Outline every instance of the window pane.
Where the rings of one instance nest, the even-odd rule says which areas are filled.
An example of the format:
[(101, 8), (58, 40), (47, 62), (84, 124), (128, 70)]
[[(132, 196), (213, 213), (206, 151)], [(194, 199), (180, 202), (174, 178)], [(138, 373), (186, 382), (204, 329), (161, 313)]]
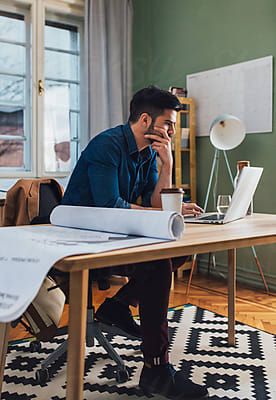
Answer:
[(45, 53), (45, 74), (46, 78), (56, 79), (75, 80), (79, 80), (79, 57), (75, 55), (46, 50)]
[(71, 137), (74, 138), (78, 138), (79, 136), (79, 112), (70, 112), (70, 125)]
[(53, 172), (58, 171), (65, 172), (70, 171), (72, 166), (75, 162), (78, 154), (79, 122), (80, 98), (80, 86), (79, 82), (80, 78), (79, 32), (76, 26), (48, 20), (45, 27), (45, 64), (44, 68), (46, 81), (45, 79), (44, 126), (44, 144), (45, 148), (44, 153), (44, 168), (46, 172)]
[[(47, 21), (45, 28), (45, 47), (49, 47), (62, 50), (77, 51), (79, 50), (79, 35), (76, 28), (74, 27), (61, 24), (57, 24)], [(51, 23), (53, 26), (46, 25)]]
[(0, 40), (2, 39), (11, 41), (24, 42), (25, 40), (25, 28), (24, 17), (22, 16), (10, 13), (0, 12)]
[[(27, 27), (24, 15), (0, 11), (0, 167), (9, 168), (21, 168), (24, 170), (29, 170), (31, 162), (30, 142), (31, 136), (31, 87), (30, 83), (31, 77), (30, 73), (31, 69), (31, 54), (30, 31)], [(22, 138), (22, 140), (16, 138), (16, 136)], [(27, 62), (29, 66), (26, 68)]]
[(18, 74), (25, 74), (25, 47), (18, 45), (3, 43), (0, 42), (0, 71), (2, 72)]
[(76, 161), (79, 157), (79, 151), (78, 142), (71, 142), (70, 153), (71, 158), (70, 160), (71, 164), (70, 167), (70, 171), (72, 171), (72, 169), (74, 166)]
[(69, 87), (65, 85), (61, 86), (51, 86), (45, 91), (44, 114), (44, 149), (45, 171), (70, 171), (70, 121), (69, 117), (70, 105), (70, 94)]
[(0, 140), (0, 167), (13, 167), (22, 168), (24, 167), (23, 152), (23, 143), (22, 141), (12, 140)]
[(4, 135), (23, 136), (24, 134), (24, 123), (23, 110), (17, 109), (16, 108), (0, 107), (0, 135)]
[(79, 84), (70, 84), (70, 105), (71, 109), (78, 110), (80, 109), (79, 97), (80, 89)]
[(13, 77), (2, 75), (0, 73), (0, 104), (24, 104), (24, 79), (19, 77)]
[[(64, 82), (52, 81), (46, 81), (45, 83), (46, 89), (57, 87), (65, 87), (67, 91), (68, 89), (69, 91), (69, 99), (70, 108), (75, 110), (79, 110), (79, 84), (63, 83)], [(59, 100), (62, 101), (62, 99)]]

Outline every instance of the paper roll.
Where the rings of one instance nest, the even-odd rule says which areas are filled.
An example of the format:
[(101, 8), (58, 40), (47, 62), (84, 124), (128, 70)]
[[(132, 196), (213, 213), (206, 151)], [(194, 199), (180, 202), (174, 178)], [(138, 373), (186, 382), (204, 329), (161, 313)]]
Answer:
[(79, 206), (66, 206), (62, 205), (55, 208), (52, 213), (50, 219), (53, 225), (107, 232), (129, 234), (127, 235), (143, 236), (164, 239), (180, 239), (184, 233), (185, 225), (183, 217), (179, 214), (171, 211), (141, 210), (110, 208), (85, 207)]

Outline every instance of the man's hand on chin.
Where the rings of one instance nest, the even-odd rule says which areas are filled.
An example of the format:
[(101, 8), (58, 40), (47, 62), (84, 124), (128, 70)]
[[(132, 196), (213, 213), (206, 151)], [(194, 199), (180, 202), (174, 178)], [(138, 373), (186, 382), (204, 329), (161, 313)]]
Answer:
[(151, 145), (152, 149), (156, 151), (158, 154), (162, 163), (162, 165), (169, 167), (167, 168), (172, 168), (173, 160), (172, 156), (171, 143), (171, 139), (167, 133), (165, 128), (160, 127), (158, 126), (154, 126), (154, 129), (152, 133), (147, 133), (145, 134), (145, 138), (151, 141)]

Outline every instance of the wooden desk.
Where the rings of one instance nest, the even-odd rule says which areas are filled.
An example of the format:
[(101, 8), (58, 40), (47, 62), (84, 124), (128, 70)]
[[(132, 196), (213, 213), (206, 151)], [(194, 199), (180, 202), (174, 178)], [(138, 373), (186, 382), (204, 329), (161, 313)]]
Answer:
[[(102, 268), (114, 265), (121, 265), (133, 262), (139, 262), (179, 256), (228, 250), (228, 342), (230, 346), (235, 344), (235, 306), (236, 284), (236, 248), (276, 243), (276, 215), (255, 214), (244, 219), (224, 225), (215, 225), (187, 224), (185, 234), (182, 240), (103, 253), (68, 257), (56, 263), (55, 267), (63, 271), (70, 271), (70, 297), (69, 326), (69, 334), (67, 374), (67, 400), (83, 400), (83, 385), (85, 342), (86, 312), (88, 285), (88, 269)], [(6, 324), (0, 324), (0, 328), (4, 329)], [(0, 377), (0, 390), (1, 388), (1, 375)], [(6, 358), (2, 355), (2, 361)]]

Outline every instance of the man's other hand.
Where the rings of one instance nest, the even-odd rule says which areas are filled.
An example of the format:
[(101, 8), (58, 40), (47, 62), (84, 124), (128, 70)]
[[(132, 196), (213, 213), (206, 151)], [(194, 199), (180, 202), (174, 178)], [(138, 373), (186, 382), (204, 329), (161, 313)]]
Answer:
[(195, 215), (195, 216), (199, 215), (205, 211), (199, 206), (195, 203), (182, 203), (182, 214), (185, 215)]

